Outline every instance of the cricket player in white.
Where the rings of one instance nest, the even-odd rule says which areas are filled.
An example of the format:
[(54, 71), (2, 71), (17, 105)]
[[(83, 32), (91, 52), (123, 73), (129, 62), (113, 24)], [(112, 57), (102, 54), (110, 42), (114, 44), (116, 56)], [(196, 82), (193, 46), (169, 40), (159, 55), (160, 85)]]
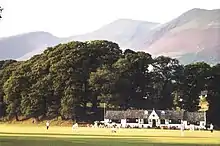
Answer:
[(50, 125), (48, 120), (46, 123), (46, 127), (48, 131)]
[(212, 134), (213, 132), (213, 128), (214, 128), (213, 124), (210, 124), (210, 130)]
[(73, 130), (77, 128), (78, 128), (78, 123), (74, 123), (76, 124), (73, 124), (72, 129)]

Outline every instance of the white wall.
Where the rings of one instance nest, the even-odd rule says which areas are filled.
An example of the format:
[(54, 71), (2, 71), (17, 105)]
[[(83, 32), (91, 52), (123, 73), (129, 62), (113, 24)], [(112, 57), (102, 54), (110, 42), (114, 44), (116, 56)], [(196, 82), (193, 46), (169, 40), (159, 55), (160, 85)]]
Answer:
[(200, 121), (200, 125), (198, 125), (202, 128), (200, 129), (206, 129), (205, 125), (206, 127), (206, 122), (204, 121)]
[(104, 119), (105, 124), (106, 123), (108, 123), (112, 120), (108, 119)]
[(147, 118), (152, 119), (159, 119), (159, 118), (155, 111), (153, 110), (149, 117)]
[(147, 128), (153, 126), (150, 124), (143, 124), (144, 128)]
[[(156, 126), (166, 126), (170, 127), (174, 126), (178, 128), (181, 128), (181, 124), (169, 124), (169, 120), (167, 119), (165, 119), (165, 124), (160, 124), (160, 120), (158, 116), (156, 115), (154, 116), (149, 117), (151, 116), (149, 116), (148, 120), (148, 124), (144, 124), (144, 120), (142, 119), (138, 119), (138, 122), (136, 123), (127, 123), (126, 119), (121, 119), (121, 123), (119, 125), (121, 124), (123, 128), (124, 128), (129, 125), (129, 126), (134, 127), (139, 127), (141, 128), (143, 124), (144, 129), (145, 128), (150, 127), (152, 127), (152, 122), (154, 118), (156, 121)], [(206, 127), (205, 128), (206, 122), (204, 121), (200, 121), (200, 125), (198, 126), (194, 126), (198, 129), (205, 129)], [(183, 121), (183, 122), (185, 129), (189, 129), (190, 127), (190, 125), (187, 125), (187, 121)], [(111, 122), (111, 120), (109, 119), (104, 119), (104, 122), (107, 123)]]
[(121, 119), (121, 122), (122, 128), (125, 128), (127, 123), (126, 124), (126, 119)]
[(156, 120), (156, 126), (160, 126), (160, 120), (156, 112), (155, 113), (154, 109), (148, 118), (149, 120), (148, 121), (151, 128), (153, 124), (153, 120)]
[(165, 119), (165, 124), (168, 125), (169, 125), (169, 119)]
[(179, 130), (181, 128), (181, 124), (169, 124), (168, 127), (177, 127)]

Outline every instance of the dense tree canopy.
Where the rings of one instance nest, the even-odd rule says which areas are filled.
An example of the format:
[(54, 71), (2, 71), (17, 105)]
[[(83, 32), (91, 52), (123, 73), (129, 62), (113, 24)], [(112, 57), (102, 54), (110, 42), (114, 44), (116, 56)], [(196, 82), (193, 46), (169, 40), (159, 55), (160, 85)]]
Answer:
[(220, 65), (211, 66), (203, 62), (186, 65), (180, 64), (178, 60), (163, 56), (153, 58), (150, 54), (143, 52), (136, 52), (128, 49), (123, 52), (115, 42), (101, 41), (74, 42), (70, 42), (66, 44), (60, 44), (54, 47), (50, 47), (41, 54), (33, 57), (29, 60), (23, 62), (19, 62), (12, 60), (0, 61), (0, 117), (8, 119), (12, 119), (21, 120), (27, 118), (34, 118), (38, 120), (49, 118), (55, 118), (60, 117), (64, 120), (71, 119), (80, 121), (85, 120), (94, 120), (98, 118), (103, 118), (99, 114), (103, 104), (106, 103), (107, 108), (122, 109), (128, 109), (132, 108), (137, 109), (168, 109), (194, 111), (200, 110), (201, 91), (208, 91), (206, 99), (209, 104), (209, 120), (217, 125), (220, 123), (219, 118), (216, 118), (217, 113), (220, 112), (220, 89), (218, 85), (220, 78)]

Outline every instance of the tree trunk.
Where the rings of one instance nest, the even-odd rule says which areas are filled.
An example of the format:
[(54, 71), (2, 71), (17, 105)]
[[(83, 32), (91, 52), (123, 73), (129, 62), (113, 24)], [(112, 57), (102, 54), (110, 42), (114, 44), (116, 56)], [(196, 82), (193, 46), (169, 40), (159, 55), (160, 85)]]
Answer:
[(16, 121), (20, 121), (19, 120), (17, 112), (15, 115)]
[(94, 99), (92, 102), (92, 111), (95, 112), (97, 111), (98, 103), (97, 104), (97, 99)]
[(87, 110), (87, 102), (84, 102), (83, 105), (84, 112), (85, 111)]

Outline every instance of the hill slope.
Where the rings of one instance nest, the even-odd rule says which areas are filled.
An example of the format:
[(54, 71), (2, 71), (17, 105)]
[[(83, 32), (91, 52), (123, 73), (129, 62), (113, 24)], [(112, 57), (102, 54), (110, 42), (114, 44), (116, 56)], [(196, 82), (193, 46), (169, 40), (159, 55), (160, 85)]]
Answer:
[[(46, 32), (30, 32), (32, 33), (28, 33), (10, 37), (0, 39), (0, 60), (7, 59), (16, 59), (21, 57), (28, 53), (40, 48), (43, 49), (47, 47), (47, 46), (51, 46), (58, 43), (60, 39)], [(35, 55), (36, 54), (32, 54), (31, 56)]]
[[(93, 32), (82, 35), (74, 36), (66, 38), (58, 39), (59, 41), (56, 43), (64, 43), (75, 40), (79, 41), (98, 40), (108, 40), (113, 41), (117, 43), (123, 48), (138, 48), (137, 46), (142, 43), (145, 39), (146, 34), (151, 30), (151, 28), (155, 27), (159, 23), (156, 23), (141, 21), (126, 19), (120, 19), (106, 25), (99, 29)], [(42, 52), (45, 48), (39, 48), (38, 46), (38, 49), (33, 50), (29, 52), (23, 56), (17, 59), (20, 60), (25, 60), (36, 54), (38, 54)], [(49, 40), (49, 44), (51, 43)]]
[[(42, 40), (35, 41), (36, 38), (31, 35), (33, 35), (32, 33), (24, 35), (21, 35), (18, 37), (7, 38), (7, 42), (15, 45), (11, 46), (9, 45), (6, 47), (8, 51), (12, 49), (16, 46), (21, 46), (17, 49), (22, 51), (16, 53), (16, 55), (13, 55), (7, 52), (3, 52), (1, 57), (0, 58), (1, 59), (7, 58), (11, 58), (20, 60), (24, 60), (28, 59), (34, 55), (42, 52), (48, 46), (55, 45), (53, 44), (63, 43), (75, 40), (81, 41), (94, 40), (108, 40), (116, 42), (123, 48), (138, 48), (138, 45), (142, 43), (145, 39), (146, 34), (151, 30), (151, 28), (155, 27), (159, 23), (156, 23), (141, 21), (126, 19), (119, 19), (91, 33), (89, 33), (82, 35), (74, 36), (66, 38), (59, 38), (55, 37), (50, 34), (46, 34), (49, 36), (46, 38), (42, 36), (46, 35), (40, 32), (36, 32), (38, 35), (37, 39), (38, 38), (42, 38)], [(16, 43), (18, 42), (22, 42), (20, 44)], [(0, 46), (3, 42), (0, 42)], [(32, 40), (32, 42), (29, 41)]]
[(206, 61), (212, 63), (220, 61), (220, 10), (211, 10), (197, 9), (193, 9), (188, 11), (177, 18), (163, 25), (162, 25), (150, 32), (146, 38), (146, 42), (143, 44), (143, 48), (153, 54), (158, 55), (163, 54), (174, 57), (181, 58), (179, 59), (186, 63), (197, 61)]
[(107, 25), (106, 25), (99, 29), (91, 33), (85, 34), (83, 35), (70, 37), (69, 40), (77, 40), (81, 41), (92, 40), (97, 40), (101, 39), (113, 41), (117, 43), (123, 48), (135, 48), (135, 49), (139, 48), (139, 45), (144, 41), (146, 36), (152, 29), (158, 25), (160, 24), (158, 23), (156, 23), (141, 21), (126, 19), (119, 19)]

